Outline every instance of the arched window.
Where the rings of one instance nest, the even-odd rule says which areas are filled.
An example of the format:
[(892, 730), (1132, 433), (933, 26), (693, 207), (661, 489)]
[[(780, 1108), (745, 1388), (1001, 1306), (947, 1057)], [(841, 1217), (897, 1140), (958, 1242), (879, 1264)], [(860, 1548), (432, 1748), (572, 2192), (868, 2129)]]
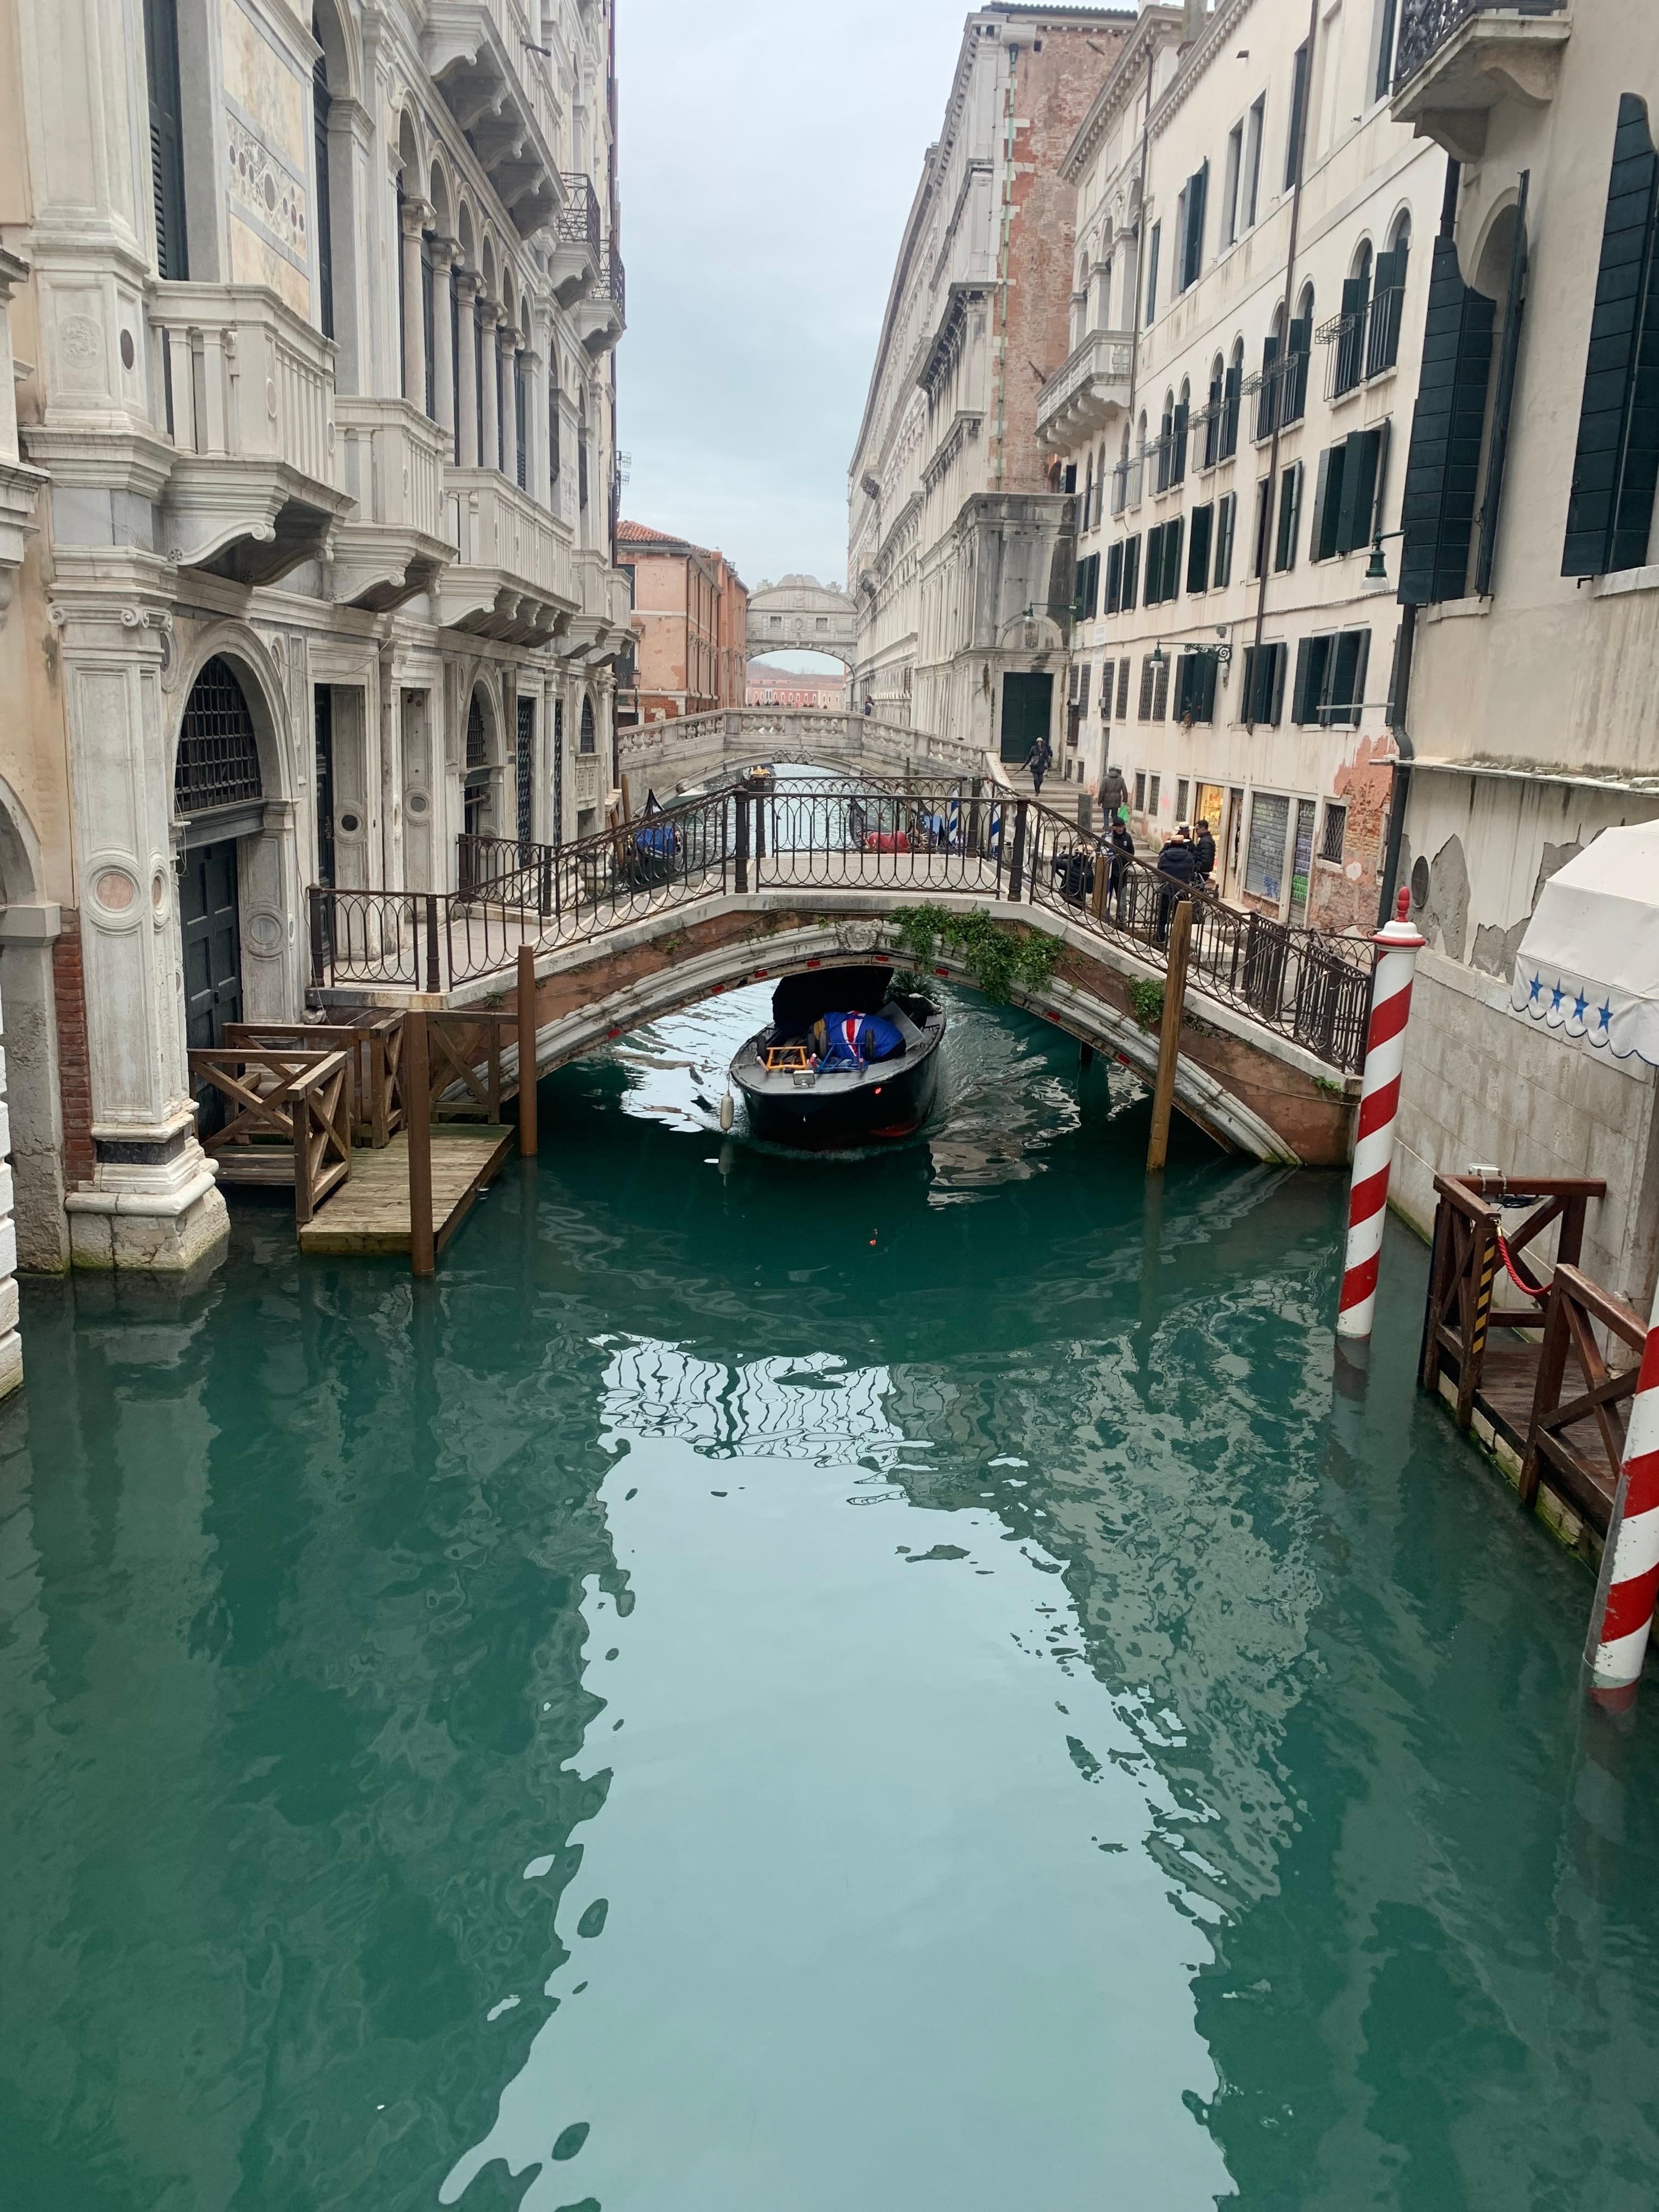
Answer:
[(229, 663), (218, 655), (207, 660), (189, 694), (183, 719), (174, 769), (174, 809), (180, 817), (259, 799), (263, 796), (257, 740), (253, 724), (240, 681)]
[[(465, 766), (463, 789), (463, 826), (465, 836), (474, 837), (485, 834), (490, 799), (490, 769), (489, 738), (482, 688), (476, 686), (470, 699), (465, 738)], [(460, 878), (463, 888), (477, 880), (477, 859), (463, 854)]]
[(1213, 358), (1209, 374), (1204, 422), (1203, 466), (1206, 469), (1215, 465), (1220, 456), (1225, 372), (1222, 356), (1218, 354)]
[(1372, 377), (1396, 365), (1409, 255), (1411, 225), (1408, 213), (1402, 212), (1397, 220), (1389, 250), (1377, 257), (1374, 272), (1372, 301), (1366, 349), (1365, 374)]
[(1139, 419), (1135, 458), (1129, 484), (1130, 505), (1139, 507), (1143, 495), (1146, 459), (1149, 450), (1149, 422), (1147, 412), (1143, 408)]
[(1305, 411), (1309, 370), (1311, 354), (1315, 304), (1314, 289), (1310, 283), (1304, 286), (1289, 331), (1288, 362), (1285, 382), (1285, 407), (1280, 421), (1286, 424), (1301, 420)]
[(186, 240), (184, 145), (176, 0), (144, 0), (143, 10), (153, 198), (158, 275), (165, 281), (184, 281), (189, 275)]
[(585, 696), (582, 702), (579, 735), (579, 751), (585, 755), (592, 755), (596, 750), (596, 732), (592, 699)]
[(550, 332), (548, 363), (549, 407), (548, 446), (550, 505), (556, 511), (559, 504), (559, 484), (561, 468), (561, 410), (557, 346)]
[(1255, 435), (1258, 440), (1267, 438), (1284, 418), (1282, 386), (1287, 365), (1285, 341), (1285, 313), (1282, 302), (1274, 308), (1267, 336), (1264, 341), (1257, 408)]
[(1241, 415), (1244, 357), (1243, 340), (1241, 335), (1235, 340), (1231, 361), (1224, 374), (1222, 399), (1222, 416), (1219, 459), (1227, 460), (1237, 453)]
[(1370, 312), (1372, 270), (1372, 249), (1369, 240), (1362, 241), (1355, 254), (1350, 275), (1343, 283), (1340, 313), (1333, 349), (1330, 397), (1338, 397), (1355, 388), (1364, 371), (1366, 327)]
[(1165, 394), (1160, 424), (1155, 465), (1154, 488), (1158, 494), (1165, 491), (1171, 483), (1175, 441), (1175, 398), (1172, 390)]
[(1190, 380), (1183, 380), (1179, 398), (1176, 404), (1173, 420), (1173, 447), (1170, 482), (1176, 486), (1184, 481), (1187, 465), (1190, 410)]
[(520, 343), (514, 355), (514, 397), (515, 434), (516, 481), (520, 489), (528, 490), (530, 417), (529, 413), (529, 375), (527, 356), (532, 329), (528, 297), (522, 297), (519, 313)]

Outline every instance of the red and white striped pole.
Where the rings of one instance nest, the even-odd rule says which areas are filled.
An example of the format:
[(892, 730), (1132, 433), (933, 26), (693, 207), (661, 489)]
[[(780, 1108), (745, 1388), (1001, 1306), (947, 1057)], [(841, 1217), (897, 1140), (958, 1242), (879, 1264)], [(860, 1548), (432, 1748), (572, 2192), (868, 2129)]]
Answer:
[(1368, 1340), (1372, 1331), (1377, 1280), (1415, 962), (1426, 940), (1407, 919), (1410, 895), (1403, 886), (1398, 895), (1396, 918), (1376, 933), (1376, 958), (1352, 1171), (1344, 1271), (1336, 1328), (1339, 1337)]
[(1623, 1710), (1633, 1701), (1643, 1668), (1659, 1584), (1659, 1300), (1656, 1297), (1644, 1345), (1626, 1434), (1625, 1453), (1606, 1543), (1586, 1656), (1593, 1698), (1610, 1710)]

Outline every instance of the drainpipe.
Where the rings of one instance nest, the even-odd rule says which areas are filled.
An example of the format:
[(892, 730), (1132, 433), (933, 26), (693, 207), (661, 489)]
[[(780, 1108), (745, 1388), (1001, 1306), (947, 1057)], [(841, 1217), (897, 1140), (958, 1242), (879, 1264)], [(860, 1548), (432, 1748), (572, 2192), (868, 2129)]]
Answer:
[[(1308, 126), (1312, 103), (1315, 48), (1318, 27), (1319, 0), (1310, 0), (1307, 49), (1308, 61), (1300, 139), (1297, 154), (1283, 307), (1286, 347), (1290, 340), (1300, 216), (1305, 173)], [(1269, 454), (1268, 489), (1251, 659), (1252, 676), (1260, 671), (1273, 524), (1274, 503), (1278, 490), (1282, 408), (1276, 406)], [(1246, 727), (1253, 734), (1255, 724), (1253, 712), (1247, 714)], [(1253, 708), (1253, 702), (1246, 700), (1247, 708)]]
[(1006, 94), (1004, 168), (999, 242), (997, 284), (1000, 305), (1000, 335), (996, 368), (996, 445), (994, 478), (999, 491), (1004, 481), (1006, 447), (1006, 393), (1008, 322), (1009, 270), (1015, 178), (1015, 124), (1018, 84), (1018, 46), (1008, 48), (1008, 82)]
[(1136, 294), (1131, 304), (1133, 320), (1128, 401), (1128, 419), (1131, 443), (1134, 437), (1139, 338), (1142, 319), (1141, 295), (1145, 271), (1142, 246), (1146, 233), (1145, 194), (1156, 49), (1149, 40), (1147, 56), (1146, 100), (1137, 192), (1136, 257)]

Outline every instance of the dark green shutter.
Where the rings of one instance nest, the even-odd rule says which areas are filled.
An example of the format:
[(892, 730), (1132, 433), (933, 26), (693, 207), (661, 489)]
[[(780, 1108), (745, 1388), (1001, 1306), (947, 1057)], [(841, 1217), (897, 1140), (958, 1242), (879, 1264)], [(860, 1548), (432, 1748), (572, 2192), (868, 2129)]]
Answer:
[(1583, 386), (1562, 567), (1564, 575), (1595, 574), (1645, 563), (1659, 449), (1659, 288), (1654, 282), (1656, 201), (1659, 198), (1659, 172), (1643, 100), (1626, 93), (1620, 99)]
[(1181, 586), (1180, 569), (1185, 527), (1184, 518), (1178, 517), (1165, 528), (1164, 558), (1164, 587), (1162, 596), (1165, 601), (1174, 600), (1179, 594)]
[(1207, 652), (1199, 656), (1194, 720), (1207, 723), (1213, 723), (1219, 662), (1216, 653)]
[(1174, 445), (1171, 481), (1178, 484), (1184, 480), (1188, 454), (1189, 407), (1184, 404), (1178, 404), (1174, 410), (1173, 427)]
[(1316, 717), (1310, 698), (1310, 678), (1314, 661), (1316, 640), (1305, 636), (1298, 643), (1294, 681), (1292, 686), (1292, 721), (1299, 725), (1312, 721)]
[(1237, 451), (1241, 401), (1242, 368), (1230, 365), (1224, 371), (1224, 382), (1222, 430), (1219, 457), (1224, 459), (1231, 457)]
[(1191, 516), (1187, 565), (1187, 589), (1189, 593), (1204, 591), (1207, 586), (1213, 519), (1213, 506), (1206, 505), (1194, 510)]
[(1463, 283), (1454, 240), (1443, 235), (1434, 241), (1425, 332), (1401, 508), (1403, 537), (1399, 598), (1401, 603), (1420, 605), (1461, 598), (1465, 592), (1476, 499), (1486, 398), (1492, 348), (1495, 302)]
[(1344, 447), (1341, 442), (1320, 454), (1310, 544), (1310, 558), (1316, 562), (1332, 557), (1336, 550), (1335, 517), (1341, 489)]
[(1139, 567), (1140, 538), (1138, 534), (1126, 542), (1124, 551), (1123, 578), (1121, 606), (1124, 611), (1132, 611), (1136, 608)]
[(1297, 48), (1294, 56), (1291, 112), (1285, 175), (1285, 188), (1288, 191), (1297, 184), (1301, 173), (1304, 135), (1305, 130), (1310, 50), (1306, 43)]
[(1293, 462), (1281, 471), (1274, 561), (1275, 572), (1284, 572), (1294, 568), (1299, 530), (1302, 465)]
[(1490, 595), (1524, 307), (1524, 291), (1528, 258), (1526, 220), (1530, 172), (1522, 172), (1506, 298), (1503, 341), (1498, 357), (1480, 518), (1480, 536), (1476, 556), (1474, 588), (1478, 596)]
[(1207, 191), (1208, 163), (1207, 159), (1188, 182), (1186, 204), (1187, 209), (1182, 273), (1182, 289), (1188, 288), (1196, 282), (1201, 270), (1202, 244)]
[(1230, 584), (1236, 525), (1237, 493), (1228, 493), (1218, 504), (1216, 540), (1212, 583), (1218, 588)]
[(331, 104), (325, 58), (319, 55), (313, 70), (313, 143), (316, 170), (315, 228), (319, 298), (319, 325), (324, 336), (331, 338), (335, 336), (331, 234), (331, 201), (328, 143), (328, 123)]
[(1117, 541), (1109, 549), (1107, 562), (1106, 611), (1109, 615), (1118, 611), (1121, 608), (1124, 564), (1124, 547), (1121, 541)]
[(1268, 647), (1271, 684), (1270, 710), (1267, 718), (1272, 726), (1278, 726), (1282, 718), (1284, 694), (1288, 657), (1287, 647), (1282, 643)]
[(188, 275), (185, 202), (182, 104), (179, 86), (179, 46), (175, 0), (144, 0), (147, 82), (158, 273), (166, 281), (183, 281)]
[(1334, 551), (1343, 555), (1366, 546), (1370, 539), (1382, 435), (1380, 427), (1351, 434), (1343, 449), (1340, 487), (1334, 524)]

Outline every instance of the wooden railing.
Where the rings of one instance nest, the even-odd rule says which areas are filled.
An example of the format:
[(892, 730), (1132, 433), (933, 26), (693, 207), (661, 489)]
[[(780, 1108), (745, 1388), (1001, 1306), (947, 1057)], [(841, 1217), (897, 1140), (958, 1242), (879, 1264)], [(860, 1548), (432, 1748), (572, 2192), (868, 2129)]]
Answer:
[(349, 1021), (329, 1024), (227, 1024), (223, 1041), (228, 1047), (295, 1051), (345, 1052), (350, 1070), (350, 1126), (354, 1142), (382, 1149), (404, 1122), (400, 1083), (403, 1018), (399, 1012), (370, 1012)]
[(222, 1182), (270, 1188), (293, 1184), (296, 1223), (307, 1224), (324, 1198), (351, 1173), (351, 1118), (349, 1056), (343, 1050), (226, 1046), (211, 1050), (191, 1050), (187, 1056), (193, 1085), (210, 1087), (228, 1103), (228, 1118), (202, 1140)]
[[(1642, 1316), (1569, 1264), (1557, 1267), (1546, 1313), (1530, 1431), (1521, 1479), (1521, 1495), (1530, 1506), (1534, 1501), (1546, 1469), (1584, 1516), (1605, 1533), (1623, 1461), (1626, 1425), (1623, 1405), (1633, 1396), (1647, 1330)], [(1635, 1355), (1620, 1371), (1611, 1372), (1594, 1334), (1598, 1326), (1611, 1341), (1623, 1342)], [(1565, 1397), (1570, 1361), (1576, 1363), (1580, 1387)]]
[(447, 1216), (441, 1236), (434, 1233), (432, 1170), (432, 1127), (434, 1118), (480, 1118), (493, 1127), (499, 1122), (502, 1095), (501, 1035), (509, 1024), (514, 1030), (519, 1064), (515, 1076), (520, 1154), (528, 1158), (538, 1153), (536, 977), (533, 951), (526, 945), (517, 955), (514, 1000), (510, 1011), (430, 1012), (414, 1007), (404, 1018), (403, 1086), (409, 1136), (408, 1158), (411, 1272), (417, 1277), (433, 1276), (439, 1251), (464, 1217), (460, 1211)]

